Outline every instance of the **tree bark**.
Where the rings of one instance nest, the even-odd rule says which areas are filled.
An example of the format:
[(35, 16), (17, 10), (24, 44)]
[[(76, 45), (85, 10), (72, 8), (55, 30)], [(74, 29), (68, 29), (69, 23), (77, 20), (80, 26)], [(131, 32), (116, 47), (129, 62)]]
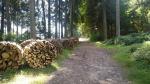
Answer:
[(57, 14), (58, 10), (58, 6), (57, 8), (58, 4), (57, 0), (55, 0), (55, 38), (58, 38), (58, 24), (57, 26), (58, 22), (57, 24), (58, 18), (58, 12)]
[(116, 0), (116, 34), (118, 38), (120, 35), (120, 0)]
[(1, 13), (2, 11), (1, 21), (1, 25), (0, 36), (0, 40), (1, 42), (3, 40), (2, 36), (4, 32), (4, 12), (5, 0), (2, 0), (2, 6)]
[(70, 32), (71, 34), (70, 35), (72, 38), (73, 34), (73, 15), (74, 7), (73, 9), (74, 5), (73, 7), (74, 1), (75, 0), (70, 0)]
[(66, 4), (65, 9), (65, 16), (64, 29), (65, 37), (68, 37), (68, 23), (67, 25), (68, 19), (68, 12), (67, 14), (68, 8), (68, 0), (65, 0), (65, 6)]
[(7, 26), (7, 32), (8, 34), (11, 33), (11, 17), (10, 14), (11, 16), (10, 11), (10, 1), (8, 0), (6, 0), (6, 14)]
[(31, 38), (36, 39), (36, 34), (35, 21), (35, 0), (31, 0), (29, 1), (30, 7), (30, 26), (31, 26), (30, 30), (31, 34)]
[(45, 11), (45, 4), (44, 0), (42, 0), (42, 5), (43, 17), (43, 24), (44, 34), (45, 39), (46, 37), (46, 24)]
[(48, 38), (51, 38), (51, 9), (50, 4), (51, 6), (51, 0), (48, 0)]
[(107, 33), (107, 22), (106, 9), (106, 4), (105, 0), (103, 0), (103, 22), (104, 34), (104, 40), (107, 40), (107, 36), (108, 38)]

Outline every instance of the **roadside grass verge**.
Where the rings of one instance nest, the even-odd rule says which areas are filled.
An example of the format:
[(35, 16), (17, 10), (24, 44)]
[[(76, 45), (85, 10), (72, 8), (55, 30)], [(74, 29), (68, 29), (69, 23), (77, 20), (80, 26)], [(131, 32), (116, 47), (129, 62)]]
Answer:
[(136, 61), (134, 59), (132, 55), (132, 51), (133, 52), (135, 47), (139, 47), (142, 45), (140, 44), (134, 44), (129, 46), (117, 45), (106, 45), (99, 42), (96, 42), (96, 45), (101, 48), (104, 48), (112, 52), (113, 57), (117, 62), (121, 64), (123, 68), (126, 72), (125, 73), (127, 74), (128, 80), (132, 81), (132, 84), (150, 84), (150, 66), (146, 64), (143, 63), (143, 64)]
[(64, 49), (61, 55), (59, 55), (57, 59), (53, 61), (51, 65), (47, 66), (46, 68), (40, 69), (34, 69), (27, 66), (24, 66), (20, 68), (17, 70), (13, 69), (9, 69), (3, 72), (0, 72), (0, 84), (42, 84), (49, 78), (50, 74), (60, 68), (63, 61), (71, 56), (70, 53), (71, 55), (71, 50)]

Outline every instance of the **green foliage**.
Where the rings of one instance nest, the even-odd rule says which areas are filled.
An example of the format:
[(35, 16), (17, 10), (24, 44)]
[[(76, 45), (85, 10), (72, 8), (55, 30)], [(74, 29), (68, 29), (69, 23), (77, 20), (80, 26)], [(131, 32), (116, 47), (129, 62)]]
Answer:
[(150, 41), (150, 33), (133, 33), (125, 36), (121, 36), (117, 38), (114, 38), (104, 42), (104, 43), (109, 44), (118, 44), (125, 45), (129, 45), (137, 43), (143, 43), (145, 41)]
[[(149, 66), (148, 68), (149, 64), (145, 64), (140, 62), (137, 62), (134, 60), (133, 59), (132, 53), (130, 52), (131, 48), (136, 47), (138, 48), (142, 46), (141, 44), (134, 44), (129, 46), (117, 45), (104, 45), (100, 43), (98, 44), (97, 42), (97, 47), (98, 45), (101, 49), (102, 47), (110, 50), (115, 53), (113, 53), (113, 58), (119, 62), (117, 63), (120, 63), (122, 65), (126, 72), (128, 79), (128, 80), (132, 82), (132, 84), (150, 84), (150, 68)], [(147, 43), (146, 44), (147, 46)]]
[(90, 41), (94, 41), (92, 42), (96, 41), (100, 41), (103, 40), (103, 36), (102, 33), (96, 32), (94, 34), (93, 32), (90, 36)]
[(138, 48), (133, 54), (135, 60), (139, 62), (144, 62), (142, 63), (150, 64), (150, 41), (146, 42), (141, 46), (143, 47)]
[(28, 39), (30, 34), (26, 32), (25, 33), (20, 35), (16, 38), (15, 39), (16, 42), (19, 42), (23, 40), (27, 40)]
[(3, 40), (8, 41), (15, 41), (16, 35), (11, 33), (6, 34), (8, 35), (3, 35)]
[(129, 51), (130, 53), (134, 53), (138, 48), (142, 46), (142, 44), (134, 44), (132, 45), (131, 46), (131, 47)]
[(20, 41), (28, 39), (30, 34), (26, 32), (25, 33), (17, 36), (18, 35), (10, 33), (6, 35), (4, 35), (2, 36), (4, 41), (11, 41), (20, 42)]

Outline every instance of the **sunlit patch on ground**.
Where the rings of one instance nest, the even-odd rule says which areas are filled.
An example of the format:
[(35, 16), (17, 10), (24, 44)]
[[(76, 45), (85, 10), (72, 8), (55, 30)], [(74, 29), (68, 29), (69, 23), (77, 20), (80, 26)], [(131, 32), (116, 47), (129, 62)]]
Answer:
[(45, 68), (39, 69), (35, 69), (25, 66), (24, 67), (19, 69), (20, 70), (14, 70), (12, 69), (4, 71), (6, 72), (0, 73), (0, 84), (43, 84), (48, 80), (54, 79), (52, 78), (56, 76), (51, 73), (57, 70), (61, 70), (60, 67), (61, 69), (61, 65), (63, 61), (73, 55), (70, 55), (71, 51), (69, 50), (64, 49), (63, 53), (57, 59), (53, 61), (53, 63)]
[(60, 66), (57, 62), (53, 62), (55, 63), (52, 63), (52, 67), (53, 66), (57, 69), (61, 68), (60, 67)]
[(11, 79), (13, 80), (7, 83), (8, 84), (40, 84), (45, 83), (43, 82), (47, 80), (49, 76), (47, 75), (41, 74), (36, 76), (28, 75), (24, 75), (20, 74), (22, 75), (17, 75), (13, 78), (15, 79)]
[(80, 43), (81, 42), (84, 42), (89, 41), (89, 38), (79, 38)]
[(98, 45), (104, 44), (100, 42), (96, 42), (96, 44), (100, 44)]

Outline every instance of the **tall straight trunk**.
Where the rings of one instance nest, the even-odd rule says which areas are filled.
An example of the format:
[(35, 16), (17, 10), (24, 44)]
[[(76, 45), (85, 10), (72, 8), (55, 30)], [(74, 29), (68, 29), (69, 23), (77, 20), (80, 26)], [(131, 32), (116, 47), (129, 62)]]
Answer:
[(108, 36), (107, 35), (107, 22), (106, 9), (106, 4), (105, 0), (103, 0), (103, 22), (104, 34), (104, 38), (106, 41)]
[(42, 0), (42, 5), (43, 17), (43, 24), (44, 34), (45, 39), (46, 37), (46, 24), (45, 11), (45, 4), (44, 0)]
[[(37, 27), (39, 31), (41, 27), (40, 22), (40, 14), (41, 10), (40, 12), (39, 0), (37, 0), (36, 3), (37, 10), (38, 14), (37, 20), (38, 22)], [(39, 32), (39, 37), (42, 38), (41, 32), (40, 34)]]
[(55, 38), (58, 38), (58, 0), (55, 0)]
[(6, 0), (6, 14), (7, 26), (7, 33), (11, 33), (11, 22), (10, 9), (10, 0)]
[[(61, 22), (60, 21), (61, 27), (61, 38), (63, 38), (63, 34), (64, 36), (63, 31), (63, 10), (61, 10), (60, 16)], [(62, 0), (60, 0), (60, 9), (62, 9), (62, 4)]]
[(120, 35), (120, 0), (116, 0), (116, 34), (118, 38)]
[(73, 10), (74, 12), (73, 6), (74, 0), (70, 0), (70, 35), (72, 38), (73, 34)]
[(35, 0), (31, 0), (29, 1), (30, 7), (30, 26), (31, 26), (30, 30), (31, 34), (31, 38), (36, 39), (36, 34), (35, 21)]
[(55, 16), (55, 38), (58, 38), (58, 34), (57, 27), (58, 29), (57, 24), (57, 13)]
[(61, 26), (60, 22), (61, 24), (60, 15), (60, 0), (58, 0), (58, 24), (59, 22), (58, 26), (59, 32), (58, 30), (59, 34), (58, 33), (59, 37), (60, 39), (60, 32)]
[(17, 24), (17, 38), (19, 36), (18, 27), (18, 21)]
[(65, 16), (64, 29), (65, 37), (68, 37), (68, 29), (67, 31), (68, 25), (67, 26), (68, 19), (68, 12), (67, 14), (68, 8), (68, 0), (65, 0)]
[(51, 38), (51, 9), (50, 4), (51, 6), (51, 0), (48, 0), (48, 37)]
[[(19, 22), (19, 18), (17, 16), (16, 19), (17, 23), (16, 21), (17, 25), (17, 38), (19, 34), (18, 30)], [(15, 14), (18, 15), (18, 12)]]
[(0, 36), (0, 41), (4, 40), (3, 39), (2, 36), (4, 33), (4, 12), (5, 0), (2, 0), (2, 4), (1, 8), (2, 6), (1, 11), (2, 14), (1, 19), (1, 23)]

